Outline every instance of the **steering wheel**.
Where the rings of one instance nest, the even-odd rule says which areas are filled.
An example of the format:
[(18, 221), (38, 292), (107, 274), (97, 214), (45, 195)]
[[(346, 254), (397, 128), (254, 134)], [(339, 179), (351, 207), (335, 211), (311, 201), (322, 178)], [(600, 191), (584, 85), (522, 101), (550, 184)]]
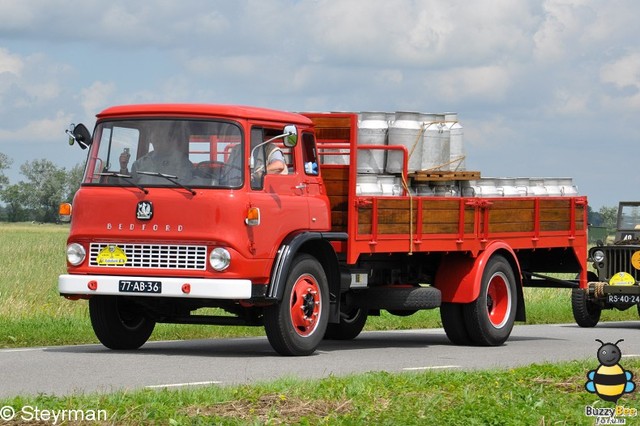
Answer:
[(221, 173), (222, 169), (228, 165), (223, 162), (217, 161), (203, 161), (198, 163), (195, 167), (195, 174), (201, 177), (206, 178), (213, 178)]

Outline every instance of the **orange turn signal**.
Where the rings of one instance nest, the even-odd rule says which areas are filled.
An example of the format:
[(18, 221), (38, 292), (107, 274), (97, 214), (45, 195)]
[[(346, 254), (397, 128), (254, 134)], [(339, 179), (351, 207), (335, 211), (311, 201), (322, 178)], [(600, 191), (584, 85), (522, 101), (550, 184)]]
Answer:
[(245, 223), (250, 226), (255, 226), (260, 225), (260, 211), (258, 207), (250, 207), (247, 212), (247, 216), (245, 220)]
[(69, 203), (61, 203), (59, 206), (59, 218), (61, 222), (69, 222), (71, 219), (72, 209), (72, 205)]

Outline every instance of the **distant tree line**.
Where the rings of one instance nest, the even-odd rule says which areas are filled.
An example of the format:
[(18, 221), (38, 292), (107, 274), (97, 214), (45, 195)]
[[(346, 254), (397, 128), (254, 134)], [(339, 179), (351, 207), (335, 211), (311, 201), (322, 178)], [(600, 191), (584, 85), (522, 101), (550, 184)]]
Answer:
[(54, 223), (58, 221), (58, 208), (60, 203), (72, 201), (73, 196), (79, 187), (83, 173), (83, 165), (79, 164), (68, 170), (58, 167), (51, 161), (42, 159), (24, 163), (20, 167), (20, 172), (25, 179), (11, 185), (5, 173), (12, 164), (13, 160), (4, 154), (0, 152), (0, 200), (5, 205), (0, 205), (0, 221), (13, 222), (33, 221), (37, 222)]
[[(72, 202), (73, 196), (79, 187), (83, 174), (83, 165), (79, 164), (68, 170), (58, 167), (49, 160), (44, 159), (27, 162), (20, 166), (20, 172), (26, 179), (15, 184), (10, 184), (8, 179), (4, 173), (11, 165), (13, 161), (6, 155), (0, 152), (0, 199), (5, 205), (0, 207), (0, 221), (18, 222), (22, 221), (57, 222), (58, 218), (58, 207), (61, 202)], [(609, 207), (602, 206), (596, 213), (588, 206), (588, 220), (590, 225), (605, 227), (610, 233), (615, 231), (617, 215), (617, 206)]]

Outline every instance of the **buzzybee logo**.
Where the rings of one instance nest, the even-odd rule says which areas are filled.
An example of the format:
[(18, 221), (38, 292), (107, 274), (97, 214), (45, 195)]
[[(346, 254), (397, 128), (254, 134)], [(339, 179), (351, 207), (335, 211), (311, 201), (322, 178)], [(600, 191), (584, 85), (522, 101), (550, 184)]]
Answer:
[(587, 375), (588, 380), (585, 385), (585, 388), (588, 392), (597, 394), (603, 400), (616, 403), (621, 396), (626, 393), (632, 393), (635, 389), (635, 384), (632, 380), (634, 374), (625, 370), (619, 363), (622, 357), (622, 353), (620, 349), (617, 345), (624, 340), (619, 340), (615, 343), (605, 343), (598, 339), (596, 339), (601, 345), (597, 353), (597, 357), (600, 363), (597, 369), (589, 371)]
[(153, 206), (152, 202), (148, 201), (140, 201), (137, 205), (136, 218), (140, 220), (150, 220), (153, 216)]

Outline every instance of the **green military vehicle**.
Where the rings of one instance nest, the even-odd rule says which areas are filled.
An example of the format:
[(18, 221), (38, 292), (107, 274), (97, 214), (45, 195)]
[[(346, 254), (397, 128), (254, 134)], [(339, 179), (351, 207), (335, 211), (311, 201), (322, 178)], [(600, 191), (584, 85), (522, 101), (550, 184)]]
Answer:
[(588, 288), (584, 289), (576, 288), (572, 289), (572, 306), (574, 318), (580, 327), (594, 327), (598, 323), (603, 309), (610, 309), (627, 310), (635, 305), (640, 316), (640, 202), (620, 202), (618, 212), (615, 238), (613, 243), (598, 241), (596, 245), (589, 250), (588, 258), (597, 272), (588, 272)]

